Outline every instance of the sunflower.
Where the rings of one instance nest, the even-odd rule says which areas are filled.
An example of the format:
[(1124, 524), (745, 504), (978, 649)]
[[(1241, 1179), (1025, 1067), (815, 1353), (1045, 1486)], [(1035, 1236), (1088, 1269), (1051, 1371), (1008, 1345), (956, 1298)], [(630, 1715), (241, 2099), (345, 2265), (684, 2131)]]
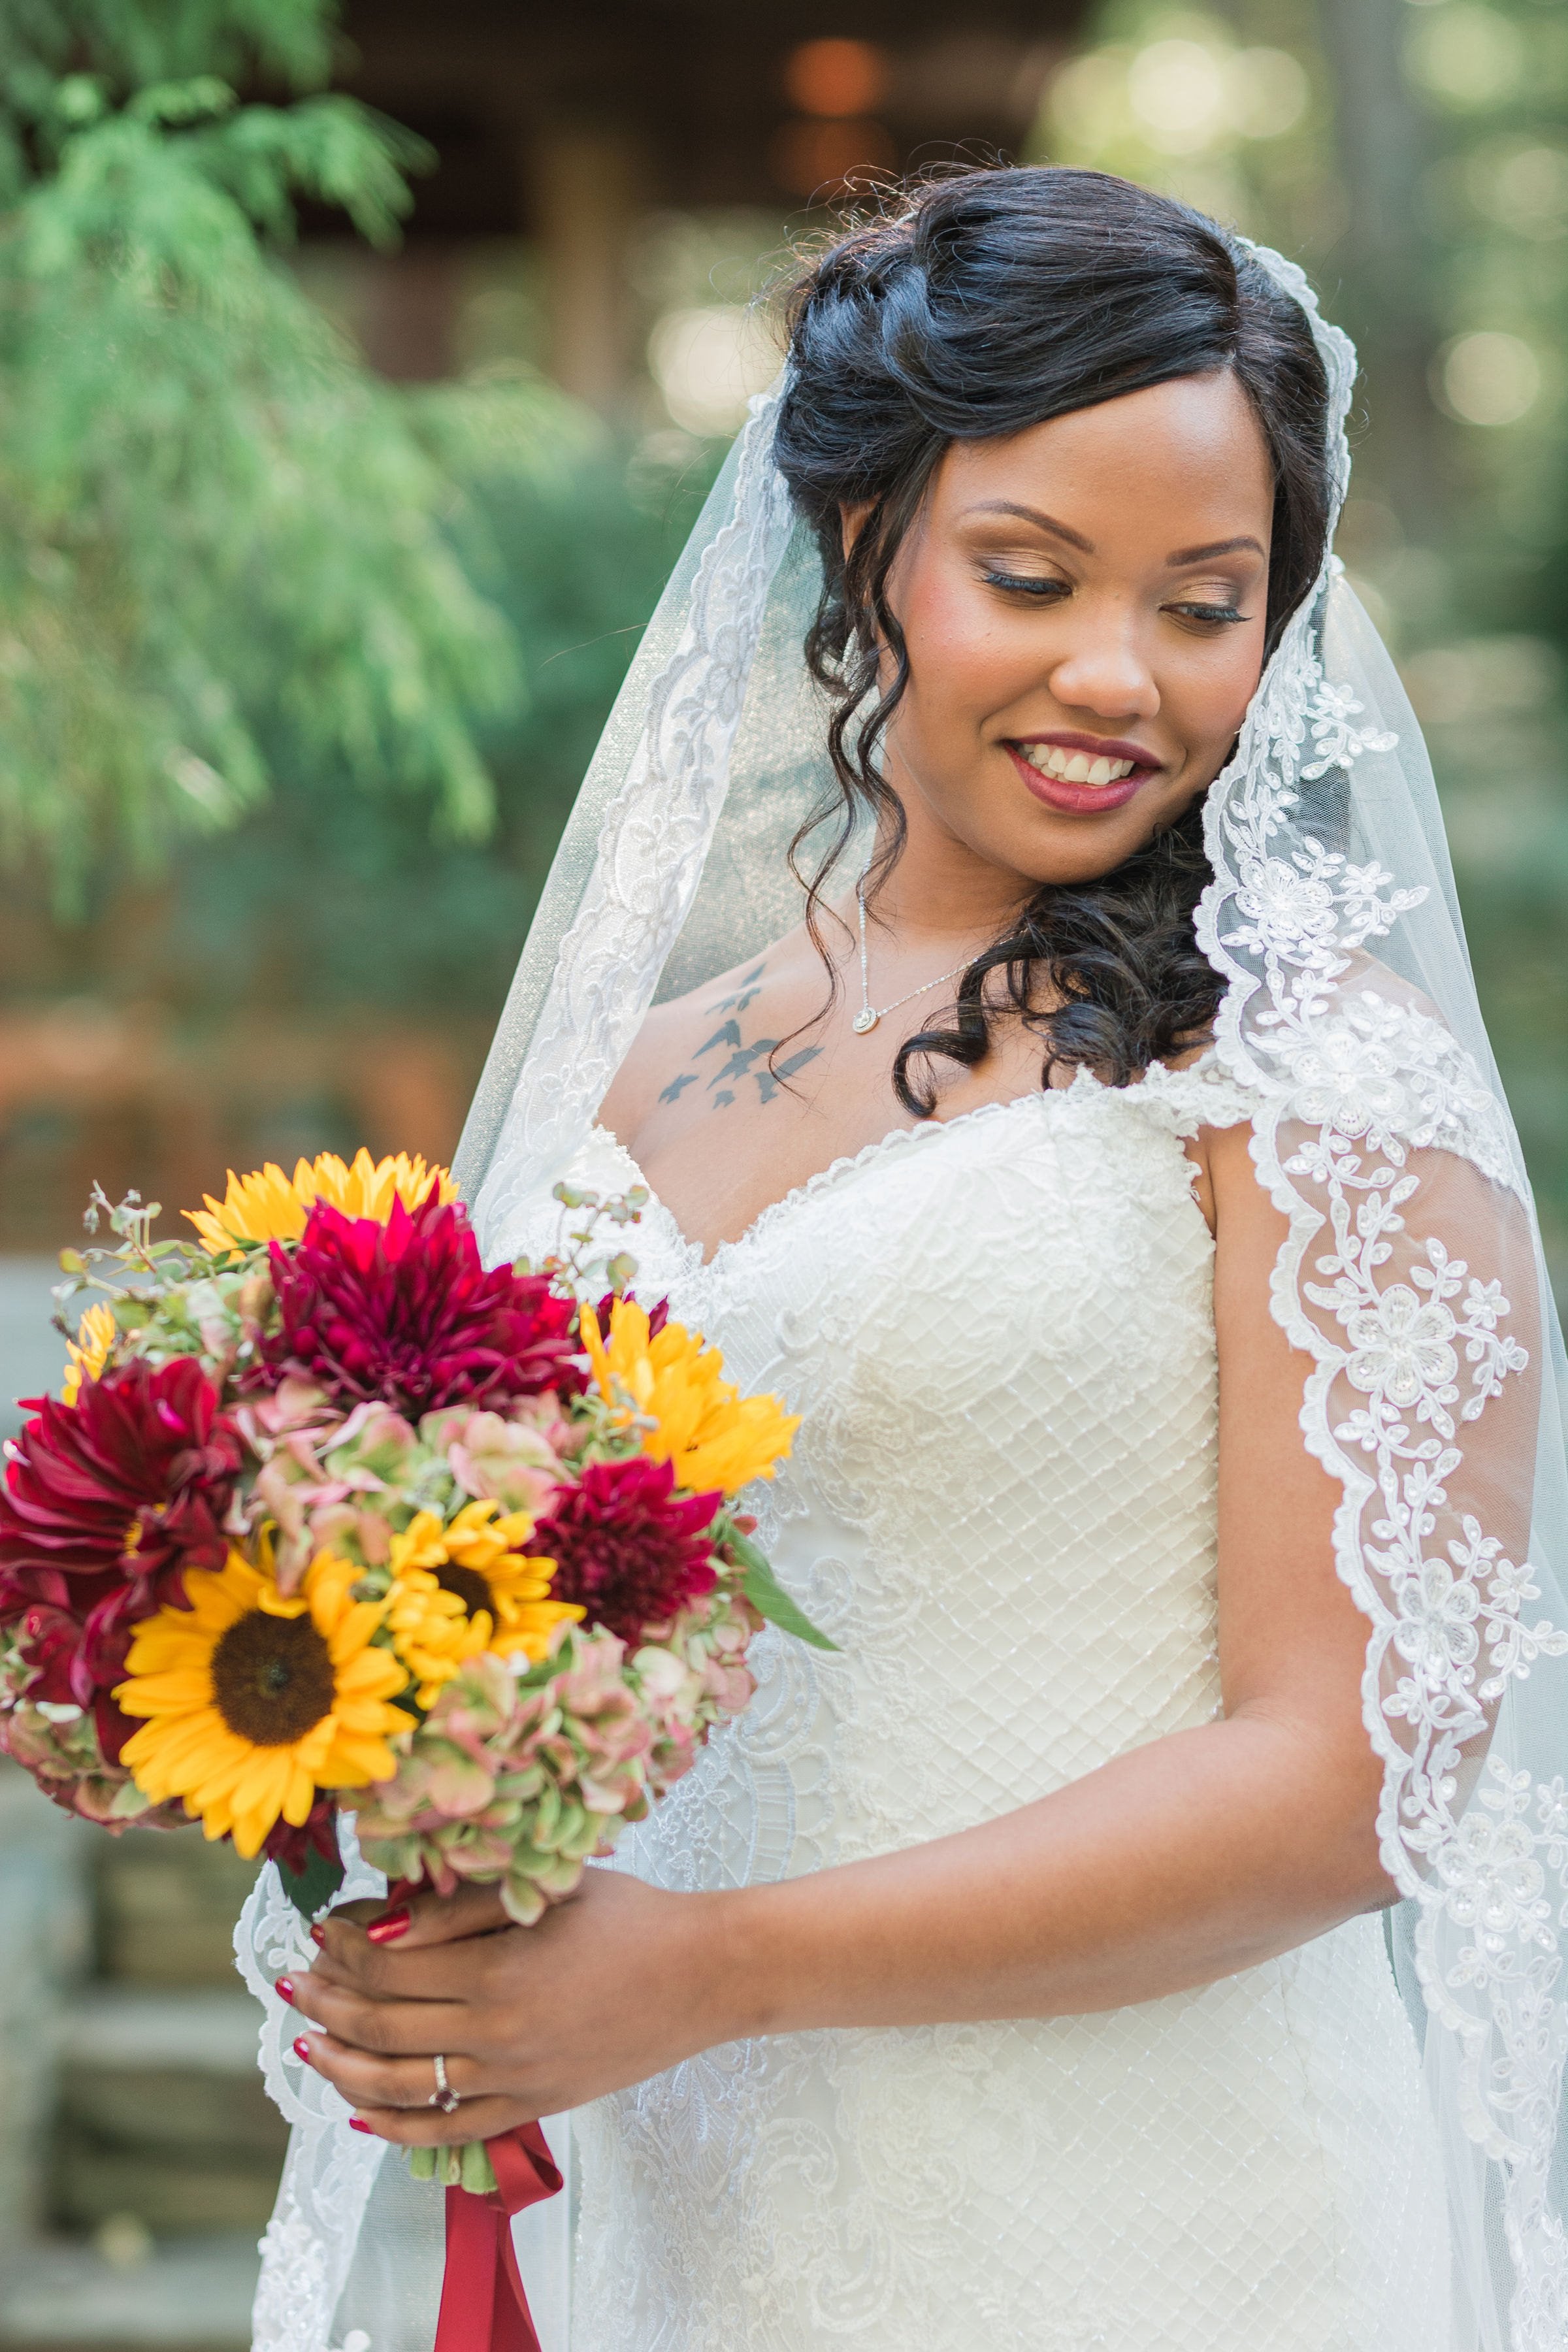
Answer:
[(609, 1402), (624, 1402), (645, 1424), (641, 1433), (642, 1451), (655, 1461), (673, 1464), (677, 1486), (689, 1491), (718, 1488), (731, 1496), (756, 1477), (772, 1478), (777, 1461), (788, 1454), (800, 1417), (786, 1414), (777, 1398), (766, 1393), (744, 1398), (723, 1376), (722, 1354), (678, 1323), (668, 1322), (653, 1335), (646, 1309), (626, 1297), (611, 1305), (607, 1347), (591, 1306), (580, 1308), (580, 1334), (602, 1396)]
[(76, 1404), (83, 1381), (97, 1381), (104, 1370), (117, 1336), (117, 1324), (111, 1308), (104, 1302), (89, 1306), (79, 1319), (76, 1339), (67, 1341), (68, 1365), (62, 1382), (61, 1402), (68, 1406)]
[(546, 1655), (555, 1625), (584, 1617), (584, 1608), (550, 1598), (555, 1561), (524, 1555), (521, 1548), (532, 1528), (528, 1512), (501, 1513), (499, 1503), (489, 1499), (468, 1503), (448, 1526), (429, 1510), (417, 1513), (406, 1529), (393, 1538), (388, 1560), (394, 1579), (384, 1606), (395, 1649), (416, 1680), (418, 1704), (426, 1708), (466, 1661), (484, 1651), (536, 1661)]
[(223, 1570), (185, 1575), (189, 1608), (166, 1608), (137, 1626), (117, 1699), (127, 1714), (146, 1718), (122, 1750), (138, 1787), (158, 1802), (178, 1796), (210, 1841), (229, 1834), (241, 1856), (253, 1859), (279, 1818), (297, 1827), (307, 1822), (319, 1789), (353, 1788), (392, 1777), (398, 1762), (388, 1742), (409, 1728), (408, 1714), (389, 1703), (406, 1685), (406, 1672), (386, 1647), (371, 1645), (384, 1609), (351, 1597), (363, 1570), (329, 1551), (316, 1554), (295, 1597), (280, 1596), (268, 1560), (259, 1569), (233, 1549)]
[(350, 1166), (334, 1154), (321, 1154), (312, 1163), (300, 1159), (290, 1180), (275, 1162), (241, 1178), (230, 1171), (224, 1202), (204, 1194), (205, 1210), (182, 1213), (195, 1226), (205, 1247), (216, 1256), (249, 1244), (300, 1239), (310, 1207), (321, 1200), (351, 1217), (386, 1222), (396, 1199), (411, 1210), (426, 1200), (434, 1185), (442, 1204), (457, 1199), (457, 1188), (447, 1169), (403, 1153), (373, 1163), (363, 1146)]

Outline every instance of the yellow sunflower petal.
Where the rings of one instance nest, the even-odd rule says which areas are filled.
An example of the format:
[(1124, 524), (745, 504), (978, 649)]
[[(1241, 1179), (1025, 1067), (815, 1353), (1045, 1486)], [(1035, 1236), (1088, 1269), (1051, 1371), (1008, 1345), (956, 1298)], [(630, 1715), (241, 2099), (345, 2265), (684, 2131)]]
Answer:
[[(310, 1564), (299, 1597), (285, 1601), (269, 1572), (234, 1551), (222, 1571), (197, 1571), (187, 1580), (193, 1608), (163, 1610), (137, 1629), (119, 1696), (126, 1712), (142, 1718), (123, 1751), (139, 1787), (156, 1801), (178, 1795), (209, 1837), (230, 1835), (240, 1853), (252, 1857), (279, 1817), (303, 1822), (320, 1787), (355, 1785), (395, 1769), (386, 1742), (407, 1728), (408, 1717), (387, 1702), (406, 1685), (406, 1670), (389, 1651), (371, 1645), (383, 1620), (381, 1607), (347, 1599), (362, 1570), (328, 1553)], [(326, 1702), (308, 1723), (289, 1723), (288, 1706), (310, 1705), (321, 1672), (329, 1675)], [(294, 1681), (301, 1641), (318, 1641), (317, 1664)], [(256, 1680), (258, 1655), (275, 1662), (277, 1684)], [(344, 1755), (342, 1707), (353, 1717), (353, 1753)], [(225, 1644), (242, 1622), (254, 1626), (235, 1651)], [(350, 1777), (339, 1782), (331, 1777), (340, 1759)], [(295, 1631), (308, 1612), (310, 1632)]]
[(403, 1152), (374, 1163), (363, 1147), (349, 1166), (332, 1153), (298, 1161), (290, 1178), (275, 1162), (242, 1177), (229, 1171), (223, 1202), (205, 1194), (204, 1210), (184, 1213), (210, 1253), (220, 1255), (240, 1244), (299, 1239), (312, 1204), (321, 1200), (351, 1216), (386, 1222), (397, 1199), (412, 1209), (426, 1199), (433, 1182), (438, 1185), (440, 1201), (447, 1202), (458, 1196), (449, 1171)]
[(79, 1318), (76, 1339), (67, 1342), (68, 1366), (62, 1383), (61, 1399), (68, 1405), (76, 1404), (84, 1381), (94, 1381), (100, 1378), (118, 1334), (113, 1310), (104, 1302), (89, 1305)]

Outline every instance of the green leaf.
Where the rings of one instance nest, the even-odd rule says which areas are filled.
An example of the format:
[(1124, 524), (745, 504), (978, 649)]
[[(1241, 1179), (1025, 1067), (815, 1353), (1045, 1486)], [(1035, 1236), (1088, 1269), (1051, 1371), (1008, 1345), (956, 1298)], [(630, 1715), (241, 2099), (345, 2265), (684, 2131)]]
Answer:
[(765, 1619), (822, 1651), (837, 1652), (840, 1646), (817, 1629), (780, 1584), (770, 1563), (759, 1549), (732, 1528), (726, 1534), (726, 1547), (744, 1570), (742, 1588), (746, 1598)]
[(329, 1860), (312, 1849), (302, 1873), (294, 1873), (280, 1862), (277, 1864), (284, 1892), (296, 1910), (308, 1921), (315, 1919), (331, 1904), (343, 1882), (344, 1871), (341, 1859)]

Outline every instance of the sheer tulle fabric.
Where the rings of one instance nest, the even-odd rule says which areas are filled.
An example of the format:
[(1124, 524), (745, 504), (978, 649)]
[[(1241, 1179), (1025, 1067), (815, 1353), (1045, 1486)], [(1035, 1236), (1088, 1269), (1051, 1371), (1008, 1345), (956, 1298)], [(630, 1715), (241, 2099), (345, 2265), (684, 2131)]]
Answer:
[[(1565, 1365), (1520, 1153), (1477, 1005), (1436, 794), (1417, 726), (1386, 654), (1331, 556), (1268, 665), (1231, 763), (1207, 796), (1206, 837), (1215, 877), (1200, 909), (1199, 940), (1227, 983), (1217, 1027), (1216, 1066), (1248, 1095), (1257, 1177), (1290, 1222), (1272, 1282), (1271, 1310), (1302, 1355), (1302, 1442), (1340, 1483), (1337, 1567), (1368, 1620), (1364, 1718), (1385, 1772), (1380, 1827), (1385, 1865), (1402, 1892), (1389, 1939), (1443, 2137), (1456, 2317), (1450, 2352), (1560, 2352), (1568, 2332), (1561, 2115), (1568, 2004), (1561, 1944), (1568, 1924), (1568, 1507), (1562, 1414)], [(559, 853), (466, 1132), (458, 1169), (489, 1253), (509, 1245), (537, 1196), (585, 1143), (596, 1108), (654, 996), (689, 987), (775, 938), (799, 912), (784, 851), (827, 782), (824, 714), (799, 650), (816, 592), (816, 559), (771, 461), (771, 400), (762, 399), (720, 479), (623, 688)], [(258, 2307), (260, 2352), (325, 2352), (373, 2168), (372, 2148), (285, 2084), (277, 2035), (267, 2058), (297, 2137)], [(1266, 252), (1263, 261), (1310, 314), (1335, 394), (1338, 493), (1349, 479), (1342, 430), (1355, 361), (1294, 267)], [(267, 1983), (296, 1953), (259, 1890), (247, 1972)]]

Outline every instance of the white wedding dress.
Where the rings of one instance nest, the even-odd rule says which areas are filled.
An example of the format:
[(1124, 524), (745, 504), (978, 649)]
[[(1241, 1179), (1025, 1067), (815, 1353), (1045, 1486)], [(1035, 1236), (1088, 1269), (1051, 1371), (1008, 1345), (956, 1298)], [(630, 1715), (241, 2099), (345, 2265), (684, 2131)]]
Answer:
[[(1082, 1073), (1072, 1086), (896, 1134), (792, 1192), (706, 1264), (656, 1200), (631, 1237), (641, 1289), (710, 1338), (745, 1389), (775, 1389), (804, 1416), (792, 1459), (763, 1496), (763, 1536), (784, 1581), (842, 1647), (826, 1657), (770, 1633), (756, 1646), (763, 1687), (750, 1713), (716, 1738), (685, 1783), (617, 1850), (618, 1864), (671, 1888), (741, 1886), (883, 1853), (1006, 1813), (1144, 1742), (1212, 1719), (1221, 1706), (1215, 1630), (1216, 1377), (1210, 1239), (1180, 1139), (1247, 1118), (1249, 1098), (1209, 1061), (1117, 1092)], [(1438, 2352), (1451, 2342), (1447, 2229), (1437, 2141), (1379, 1916), (1367, 1916), (1274, 1961), (1198, 1990), (1089, 2017), (900, 2030), (818, 2032), (725, 2046), (577, 2114), (572, 2129), (582, 2194), (573, 2281), (572, 2352)], [(571, 1166), (573, 1180), (623, 1192), (639, 1174), (622, 1147), (596, 1129)], [(500, 1240), (507, 1255), (551, 1248), (563, 1212), (544, 1194), (515, 1208)]]

